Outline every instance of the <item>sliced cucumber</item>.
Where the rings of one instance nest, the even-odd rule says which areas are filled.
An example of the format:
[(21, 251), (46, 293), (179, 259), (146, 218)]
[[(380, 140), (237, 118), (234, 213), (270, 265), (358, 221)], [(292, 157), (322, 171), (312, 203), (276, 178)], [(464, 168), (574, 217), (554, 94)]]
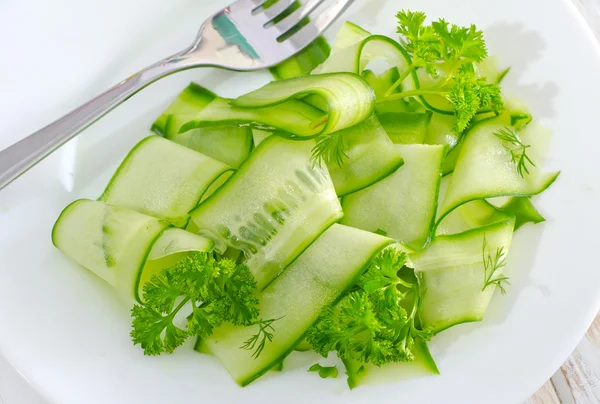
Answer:
[(317, 319), (323, 308), (334, 303), (347, 289), (351, 287), (367, 266), (373, 257), (390, 243), (390, 239), (356, 229), (340, 225), (333, 225), (306, 250), (278, 279), (265, 289), (259, 298), (260, 315), (264, 320), (279, 319), (272, 323), (274, 337), (271, 342), (267, 342), (259, 356), (254, 359), (252, 351), (240, 349), (244, 342), (258, 331), (258, 325), (246, 327), (222, 326), (215, 330), (212, 336), (202, 341), (200, 350), (209, 352), (216, 356), (226, 368), (235, 381), (242, 386), (249, 384), (282, 361), (304, 337), (305, 332)]
[[(448, 70), (452, 68), (449, 65), (439, 64), (436, 67), (438, 71), (438, 75), (434, 78), (423, 68), (413, 70), (411, 74), (413, 80), (404, 80), (402, 84), (403, 86), (403, 91), (407, 91), (416, 90), (422, 88), (435, 88), (441, 85), (443, 85), (448, 76)], [(428, 109), (439, 114), (454, 117), (455, 115), (453, 106), (447, 96), (436, 94), (434, 95), (419, 95), (418, 98), (423, 105)]]
[(388, 176), (402, 166), (403, 160), (384, 130), (375, 115), (372, 116), (359, 124), (339, 132), (334, 135), (343, 137), (347, 149), (346, 158), (341, 166), (335, 162), (331, 162), (327, 165), (338, 196), (343, 196), (367, 187)]
[[(487, 114), (477, 115), (468, 129), (461, 136), (452, 131), (452, 127), (456, 120), (453, 116), (434, 114), (435, 118), (430, 125), (429, 134), (424, 143), (437, 144), (448, 144), (451, 149), (444, 163), (444, 175), (451, 174), (454, 170), (455, 166), (464, 144), (464, 139), (467, 133), (475, 128), (484, 121), (494, 119), (496, 115)], [(511, 126), (517, 130), (520, 131), (532, 121), (532, 117), (520, 103), (514, 100), (506, 100), (505, 105), (507, 111), (506, 114)], [(540, 156), (545, 154), (543, 145), (539, 142), (536, 147)], [(542, 137), (548, 137), (546, 134)]]
[(209, 198), (213, 193), (228, 181), (231, 176), (234, 172), (234, 170), (229, 170), (217, 178), (206, 190), (202, 196), (200, 203), (205, 200)]
[(150, 136), (139, 142), (129, 153), (116, 172), (99, 200), (109, 204), (133, 210), (163, 219), (179, 227), (185, 226), (189, 220), (188, 212), (196, 206), (207, 189), (217, 178), (232, 169), (220, 162), (157, 136)]
[[(543, 134), (536, 128), (531, 125), (527, 126), (520, 135), (523, 143), (531, 146), (527, 150), (528, 154), (537, 165), (528, 167), (530, 174), (525, 173), (523, 178), (519, 173), (508, 145), (494, 134), (507, 127), (507, 116), (502, 116), (495, 119), (488, 120), (475, 125), (466, 135), (462, 150), (459, 156), (442, 205), (438, 221), (458, 206), (476, 199), (491, 198), (501, 196), (531, 196), (541, 192), (554, 182), (559, 173), (555, 172), (547, 173), (541, 172), (541, 163), (539, 145), (544, 143)], [(541, 155), (545, 155), (545, 151)]]
[(269, 70), (276, 80), (282, 80), (309, 75), (312, 70), (327, 59), (330, 53), (331, 49), (326, 39), (322, 37), (319, 37), (300, 52), (281, 63), (269, 69)]
[(209, 252), (213, 247), (213, 242), (203, 237), (188, 233), (180, 229), (167, 229), (170, 225), (165, 221), (130, 210), (109, 205), (99, 201), (79, 200), (69, 205), (61, 214), (53, 228), (52, 237), (54, 245), (66, 255), (110, 284), (125, 297), (133, 298), (139, 301), (139, 292), (145, 281), (162, 268), (168, 266), (185, 252), (194, 251)]
[(395, 113), (377, 114), (381, 124), (394, 144), (423, 144), (427, 136), (432, 115), (431, 111), (426, 112), (405, 112)]
[(530, 198), (524, 197), (512, 197), (504, 204), (498, 208), (501, 211), (515, 216), (515, 231), (527, 223), (531, 223), (535, 224), (543, 222), (546, 220), (539, 212), (533, 204)]
[(465, 142), (464, 140), (469, 132), (485, 121), (496, 118), (496, 115), (483, 118), (475, 119), (467, 129), (463, 133), (459, 135), (452, 131), (452, 127), (455, 121), (455, 118), (445, 115), (434, 113), (435, 120), (430, 123), (429, 134), (425, 139), (425, 143), (432, 144), (446, 144), (451, 149), (448, 154), (444, 162), (443, 175), (445, 176), (453, 172)]
[[(329, 136), (342, 136), (346, 149), (344, 158), (341, 165), (337, 162), (328, 162), (327, 167), (333, 182), (336, 192), (340, 197), (367, 187), (391, 174), (403, 164), (402, 158), (394, 148), (392, 143), (374, 115), (357, 125), (332, 134)], [(273, 133), (265, 131), (254, 130), (255, 145), (259, 143)]]
[(246, 158), (252, 149), (252, 135), (249, 127), (230, 126), (226, 127), (204, 128), (179, 134), (180, 127), (187, 122), (187, 118), (190, 114), (194, 114), (203, 109), (217, 97), (214, 93), (192, 82), (163, 113), (152, 126), (152, 130), (170, 140), (204, 154), (235, 168)]
[(226, 259), (230, 259), (235, 262), (241, 262), (243, 259), (243, 252), (240, 250), (232, 248), (228, 248), (222, 255), (222, 257)]
[(396, 67), (402, 72), (406, 70), (409, 65), (410, 57), (406, 51), (399, 43), (388, 37), (380, 35), (372, 35), (352, 45), (333, 52), (327, 60), (313, 71), (313, 74), (319, 74), (339, 72), (351, 72), (357, 74), (361, 74), (362, 72), (372, 60), (378, 59), (382, 59), (389, 64), (389, 66)]
[(167, 122), (170, 116), (174, 114), (182, 114), (193, 113), (203, 108), (209, 103), (216, 98), (216, 95), (209, 90), (192, 82), (186, 87), (152, 125), (151, 130), (162, 136), (166, 135)]
[[(508, 212), (502, 211), (485, 199), (481, 199), (465, 203), (452, 211), (439, 223), (437, 224), (435, 232), (436, 236), (445, 235), (452, 235), (487, 226), (515, 219), (515, 215)], [(441, 179), (439, 201), (443, 200), (447, 191), (452, 175), (446, 175)]]
[(135, 297), (139, 302), (143, 293), (143, 285), (163, 269), (171, 267), (181, 260), (184, 256), (192, 252), (209, 252), (213, 250), (214, 246), (214, 242), (209, 239), (186, 231), (178, 228), (166, 228), (155, 241), (148, 254), (144, 267), (139, 276), (137, 289)]
[(454, 171), (458, 157), (462, 149), (463, 142), (459, 141), (456, 146), (450, 150), (445, 160), (443, 168), (443, 175), (446, 176), (450, 174)]
[(304, 338), (301, 342), (296, 345), (295, 350), (298, 351), (303, 352), (312, 350), (312, 348), (309, 342), (305, 339)]
[(435, 218), (442, 164), (445, 152), (445, 147), (437, 145), (396, 145), (395, 148), (404, 159), (405, 165), (388, 177), (367, 188), (344, 197), (342, 203), (345, 215), (340, 223), (373, 232), (383, 231), (387, 236), (397, 240), (413, 249), (420, 249), (427, 243)]
[(499, 66), (499, 61), (497, 57), (493, 56), (489, 56), (479, 63), (475, 65), (477, 72), (479, 77), (485, 77), (487, 83), (494, 84), (500, 84), (503, 80), (510, 70), (510, 68), (505, 68), (501, 69)]
[(436, 235), (451, 235), (460, 233), (486, 226), (515, 219), (515, 215), (499, 210), (485, 200), (475, 200), (462, 205), (455, 209), (446, 216), (436, 228)]
[(300, 100), (289, 100), (283, 103), (263, 108), (240, 108), (231, 104), (231, 100), (221, 98), (217, 98), (199, 112), (182, 115), (181, 120), (187, 122), (181, 126), (179, 132), (184, 133), (193, 129), (227, 125), (249, 126), (254, 129), (273, 131), (278, 129), (291, 137), (296, 137), (304, 139), (308, 139), (318, 136), (325, 125), (320, 122), (327, 117), (322, 110)]
[[(424, 326), (432, 326), (436, 333), (455, 325), (462, 323), (482, 320), (496, 287), (493, 283), (485, 288), (485, 273), (484, 260), (494, 256), (500, 248), (505, 255), (510, 248), (514, 224), (514, 218), (508, 221), (454, 235), (436, 237), (426, 250), (410, 255), (422, 291), (421, 319)], [(502, 267), (494, 275), (494, 280), (502, 274)]]
[(280, 104), (286, 101), (303, 97), (309, 94), (315, 94), (321, 96), (327, 101), (328, 109), (327, 121), (320, 134), (323, 135), (341, 130), (355, 125), (363, 121), (373, 113), (375, 105), (375, 97), (372, 89), (364, 79), (357, 75), (346, 73), (334, 73), (330, 74), (323, 74), (292, 79), (272, 82), (257, 90), (233, 100), (233, 106), (244, 108), (261, 108)]
[(445, 115), (437, 113), (433, 113), (429, 122), (427, 134), (424, 140), (424, 143), (429, 144), (434, 144), (447, 145), (449, 149), (453, 149), (458, 143), (460, 138), (459, 134), (455, 133), (452, 129), (457, 119), (452, 115)]
[(411, 378), (435, 375), (440, 373), (426, 343), (420, 339), (416, 339), (415, 343), (412, 349), (415, 359), (410, 362), (390, 363), (380, 367), (370, 364), (363, 364), (354, 360), (343, 360), (346, 370), (348, 386), (352, 389), (360, 385), (374, 385), (386, 383), (392, 383)]
[(327, 170), (311, 165), (311, 151), (314, 143), (310, 141), (302, 142), (290, 141), (277, 136), (271, 136), (262, 141), (249, 158), (231, 178), (228, 182), (190, 213), (192, 218), (189, 229), (207, 235), (216, 241), (218, 251), (223, 252), (226, 246), (244, 250), (248, 266), (256, 278), (259, 288), (264, 288), (326, 229), (341, 218), (342, 210)]
[(259, 145), (264, 139), (272, 135), (274, 133), (273, 132), (256, 129), (252, 129), (254, 145), (255, 147)]
[[(376, 75), (372, 70), (363, 70), (361, 74), (369, 83), (373, 88), (377, 98), (376, 112), (378, 115), (391, 113), (414, 112), (431, 112), (420, 103), (411, 97), (407, 99), (385, 100), (386, 94), (396, 83), (400, 78), (400, 70), (396, 67), (392, 67), (380, 75)], [(397, 86), (389, 95), (399, 93), (403, 90), (401, 86)]]
[(348, 47), (354, 45), (359, 42), (371, 35), (372, 34), (361, 27), (351, 22), (346, 21), (339, 30), (336, 35), (332, 47), (332, 51), (337, 51)]
[[(380, 75), (376, 75), (372, 70), (364, 70), (361, 74), (365, 79), (370, 84), (374, 91), (377, 99), (376, 112), (379, 115), (390, 113), (398, 113), (411, 111), (411, 105), (402, 99), (392, 100), (394, 101), (383, 102), (386, 92), (393, 86), (396, 81), (400, 79), (400, 74), (397, 67), (392, 67)], [(392, 92), (392, 94), (402, 91), (400, 86)]]
[[(224, 126), (201, 128), (185, 132), (180, 134), (178, 131), (184, 123), (180, 115), (171, 115), (167, 124), (167, 133), (176, 133), (171, 136), (166, 138), (174, 142), (203, 154), (227, 165), (233, 168), (238, 168), (241, 163), (248, 157), (252, 150), (254, 145), (252, 130), (250, 127), (236, 126)], [(175, 130), (170, 130), (171, 126), (178, 128)]]

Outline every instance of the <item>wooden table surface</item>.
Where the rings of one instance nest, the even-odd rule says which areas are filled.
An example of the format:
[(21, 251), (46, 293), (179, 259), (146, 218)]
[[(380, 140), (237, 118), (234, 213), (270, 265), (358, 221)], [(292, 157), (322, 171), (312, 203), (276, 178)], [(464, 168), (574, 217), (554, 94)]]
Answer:
[(533, 396), (525, 404), (577, 404), (600, 403), (600, 315), (598, 315), (582, 341), (568, 359), (549, 381)]

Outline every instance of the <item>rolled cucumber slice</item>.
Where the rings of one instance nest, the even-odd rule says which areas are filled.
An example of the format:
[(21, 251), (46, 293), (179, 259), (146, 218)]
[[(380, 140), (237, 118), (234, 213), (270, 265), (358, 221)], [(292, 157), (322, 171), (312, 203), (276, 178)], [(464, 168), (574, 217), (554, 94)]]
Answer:
[(244, 108), (260, 108), (280, 104), (289, 100), (301, 98), (310, 94), (319, 95), (327, 101), (328, 109), (327, 120), (319, 135), (323, 135), (338, 131), (355, 125), (363, 121), (373, 113), (375, 106), (375, 98), (373, 90), (363, 78), (355, 74), (343, 73), (331, 73), (302, 77), (281, 81), (272, 82), (257, 90), (244, 95), (232, 101), (234, 106)]
[(110, 284), (125, 298), (140, 300), (140, 291), (145, 281), (158, 271), (170, 265), (185, 253), (193, 251), (208, 252), (212, 250), (214, 243), (206, 238), (175, 228), (169, 228), (169, 224), (165, 221), (130, 210), (105, 204), (99, 201), (77, 200), (64, 209), (53, 228), (52, 237), (54, 245), (66, 255)]
[(214, 101), (198, 112), (180, 116), (182, 120), (187, 122), (179, 128), (179, 133), (184, 133), (193, 129), (227, 125), (249, 126), (253, 129), (272, 131), (278, 129), (291, 137), (298, 137), (304, 139), (308, 139), (318, 136), (324, 126), (323, 120), (326, 116), (323, 111), (301, 100), (289, 100), (277, 105), (261, 108), (240, 108), (231, 104), (231, 100), (216, 97)]
[(342, 217), (342, 211), (328, 171), (318, 166), (312, 167), (311, 159), (312, 141), (300, 142), (287, 140), (278, 136), (270, 136), (261, 142), (248, 159), (232, 177), (210, 197), (191, 212), (190, 231), (197, 231), (215, 240), (220, 253), (228, 246), (244, 251), (248, 266), (256, 278), (259, 290), (265, 287), (324, 231)]
[(541, 167), (545, 153), (544, 146), (545, 141), (543, 132), (533, 124), (528, 125), (520, 134), (521, 140), (525, 145), (530, 145), (526, 152), (537, 165), (528, 167), (530, 174), (524, 173), (523, 178), (519, 173), (508, 145), (495, 134), (508, 127), (506, 115), (478, 123), (467, 133), (440, 211), (438, 222), (454, 209), (463, 204), (476, 199), (491, 198), (501, 196), (530, 196), (542, 192), (552, 184), (558, 176), (559, 172), (542, 172)]
[(332, 47), (332, 51), (336, 51), (352, 46), (366, 38), (372, 34), (361, 27), (351, 22), (346, 21), (339, 30), (336, 35)]
[[(393, 86), (396, 81), (400, 79), (400, 74), (397, 67), (392, 67), (380, 75), (376, 75), (373, 71), (369, 70), (362, 71), (361, 74), (365, 79), (370, 84), (374, 91), (377, 99), (376, 112), (379, 115), (391, 113), (412, 112), (412, 105), (402, 99), (384, 102), (385, 93)], [(398, 87), (392, 94), (402, 91), (401, 87)]]
[(179, 134), (180, 127), (188, 121), (187, 117), (203, 109), (217, 97), (214, 93), (192, 82), (187, 88), (183, 90), (173, 102), (153, 124), (152, 130), (166, 138), (224, 163), (235, 169), (246, 159), (253, 147), (251, 129), (247, 127), (242, 127), (235, 125), (220, 127), (212, 127), (199, 129)]
[(165, 220), (179, 227), (185, 226), (189, 220), (188, 212), (196, 206), (209, 186), (222, 175), (233, 169), (220, 162), (158, 136), (150, 136), (139, 142), (129, 153), (116, 172), (99, 200), (109, 204), (133, 210)]
[[(508, 221), (454, 235), (436, 237), (426, 250), (414, 253), (410, 255), (422, 291), (421, 320), (424, 326), (432, 326), (436, 333), (461, 323), (482, 320), (496, 287), (493, 283), (484, 288), (485, 282), (485, 271), (484, 260), (494, 256), (501, 248), (504, 255), (508, 253), (511, 243), (514, 225), (514, 218)], [(493, 275), (495, 279), (502, 274), (502, 267)]]
[(351, 72), (360, 75), (363, 71), (372, 60), (381, 59), (387, 62), (389, 66), (398, 68), (402, 72), (408, 69), (410, 57), (406, 51), (399, 43), (388, 37), (380, 35), (371, 35), (352, 45), (332, 52), (328, 59), (314, 70), (312, 74), (320, 74), (338, 72)]
[(435, 218), (441, 174), (441, 168), (445, 153), (445, 147), (437, 145), (395, 145), (395, 149), (404, 159), (404, 166), (386, 178), (365, 189), (345, 196), (341, 202), (345, 215), (340, 223), (373, 232), (382, 231), (389, 237), (397, 240), (413, 249), (420, 249), (427, 243)]
[(170, 116), (174, 114), (186, 114), (193, 113), (203, 108), (209, 103), (216, 98), (215, 94), (209, 90), (197, 84), (192, 82), (185, 88), (152, 125), (151, 130), (162, 136), (166, 136), (167, 122)]
[(223, 326), (216, 329), (213, 335), (199, 344), (198, 350), (211, 353), (217, 357), (226, 368), (235, 381), (242, 386), (249, 384), (282, 361), (303, 340), (305, 332), (317, 319), (323, 308), (334, 303), (345, 291), (351, 287), (366, 268), (373, 257), (393, 241), (375, 234), (336, 224), (331, 227), (320, 237), (276, 280), (259, 296), (259, 306), (262, 319), (279, 319), (272, 323), (274, 338), (271, 342), (267, 342), (257, 359), (253, 357), (253, 352), (239, 348), (259, 329), (258, 325), (246, 327)]
[(201, 128), (181, 133), (177, 133), (186, 120), (179, 115), (171, 115), (168, 120), (167, 127), (168, 139), (174, 142), (203, 154), (227, 165), (233, 168), (238, 168), (243, 161), (247, 159), (254, 146), (252, 130), (249, 126), (222, 126)]
[(186, 231), (182, 229), (170, 227), (164, 230), (154, 242), (148, 254), (144, 267), (140, 274), (135, 298), (140, 301), (143, 294), (143, 285), (163, 269), (168, 268), (173, 266), (188, 254), (194, 252), (211, 252), (214, 248), (214, 242), (209, 239)]
[[(188, 121), (180, 129), (180, 134), (196, 128), (229, 124), (250, 125), (254, 128), (274, 131), (275, 129), (293, 139), (305, 139), (327, 134), (341, 130), (359, 123), (371, 115), (375, 106), (375, 99), (373, 91), (366, 81), (359, 76), (347, 73), (336, 73), (310, 76), (272, 82), (261, 88), (233, 100), (217, 98), (198, 113), (181, 117)], [(323, 98), (326, 108), (326, 112), (310, 104), (301, 100), (307, 96)]]
[(331, 136), (343, 136), (344, 142), (347, 148), (346, 157), (341, 165), (335, 162), (329, 162), (327, 166), (338, 196), (343, 196), (367, 187), (388, 176), (402, 166), (403, 160), (401, 156), (382, 127), (374, 113), (370, 118), (357, 125), (334, 134)]

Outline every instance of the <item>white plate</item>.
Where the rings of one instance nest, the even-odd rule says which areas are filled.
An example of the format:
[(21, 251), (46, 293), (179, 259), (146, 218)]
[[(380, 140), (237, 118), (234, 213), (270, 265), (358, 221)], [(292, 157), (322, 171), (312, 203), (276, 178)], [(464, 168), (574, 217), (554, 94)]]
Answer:
[[(499, 56), (502, 64), (514, 66), (506, 82), (507, 89), (523, 98), (538, 118), (555, 131), (548, 168), (564, 170), (557, 183), (538, 201), (548, 223), (519, 230), (510, 254), (508, 271), (513, 283), (507, 296), (495, 296), (484, 322), (456, 327), (438, 336), (431, 345), (442, 375), (380, 386), (362, 387), (349, 393), (343, 378), (322, 380), (300, 368), (270, 376), (241, 390), (215, 360), (184, 348), (174, 355), (148, 359), (129, 341), (129, 310), (95, 277), (71, 263), (50, 245), (50, 229), (63, 206), (79, 197), (97, 197), (124, 153), (147, 133), (154, 116), (192, 79), (230, 97), (268, 81), (267, 73), (239, 75), (209, 69), (185, 72), (168, 78), (145, 90), (2, 192), (0, 200), (0, 350), (46, 398), (57, 403), (130, 403), (203, 402), (317, 402), (515, 403), (526, 398), (554, 372), (578, 342), (599, 307), (598, 239), (595, 231), (600, 228), (598, 107), (600, 103), (600, 64), (598, 48), (579, 14), (569, 2), (558, 0), (406, 0), (401, 1), (363, 0), (354, 5), (345, 17), (376, 32), (393, 35), (399, 6), (427, 12), (430, 17), (443, 17), (460, 24), (474, 23), (484, 29), (491, 53)], [(0, 149), (62, 114), (141, 67), (184, 47), (194, 36), (201, 19), (226, 4), (228, 0), (112, 0), (78, 1), (6, 0), (0, 3)]]

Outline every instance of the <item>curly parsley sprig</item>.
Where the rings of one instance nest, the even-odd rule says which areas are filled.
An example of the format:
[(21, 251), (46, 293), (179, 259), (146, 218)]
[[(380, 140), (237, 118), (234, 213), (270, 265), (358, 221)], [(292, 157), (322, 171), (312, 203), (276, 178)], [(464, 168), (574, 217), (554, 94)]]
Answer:
[(386, 249), (374, 260), (368, 270), (360, 279), (355, 290), (346, 295), (336, 307), (329, 307), (322, 312), (318, 322), (308, 330), (307, 339), (315, 351), (326, 357), (329, 352), (336, 351), (342, 359), (352, 359), (364, 363), (379, 365), (395, 362), (406, 362), (415, 359), (412, 350), (416, 339), (429, 340), (432, 334), (431, 329), (422, 329), (418, 324), (420, 305), (420, 296), (418, 282), (405, 281), (397, 273), (405, 265), (406, 255), (394, 249)]
[[(489, 112), (498, 113), (504, 109), (499, 85), (490, 83), (476, 73), (475, 64), (484, 60), (488, 55), (482, 32), (473, 25), (466, 27), (461, 27), (441, 19), (425, 26), (426, 15), (421, 12), (402, 11), (397, 14), (398, 24), (397, 32), (403, 36), (403, 44), (411, 58), (410, 64), (400, 77), (388, 90), (379, 102), (387, 102), (408, 97), (419, 97), (424, 106), (438, 112), (454, 114), (458, 120), (452, 130), (461, 134), (468, 126), (476, 114)], [(416, 89), (393, 93), (410, 75), (414, 75), (417, 69), (422, 68), (433, 78), (438, 79), (442, 65), (445, 73), (445, 78), (437, 80), (436, 84), (427, 88), (422, 88), (416, 83)], [(453, 104), (453, 111), (441, 111), (431, 106), (423, 97), (433, 95), (444, 97)]]
[[(236, 325), (249, 325), (256, 322), (259, 314), (255, 280), (247, 267), (226, 259), (217, 261), (210, 253), (195, 253), (184, 258), (172, 267), (164, 269), (144, 285), (143, 304), (136, 304), (132, 310), (132, 327), (131, 336), (134, 344), (140, 344), (146, 355), (158, 355), (164, 352), (171, 353), (190, 336), (207, 337), (212, 334), (214, 328), (226, 322)], [(175, 316), (189, 304), (192, 311), (188, 317), (185, 329), (177, 327), (174, 323)]]

